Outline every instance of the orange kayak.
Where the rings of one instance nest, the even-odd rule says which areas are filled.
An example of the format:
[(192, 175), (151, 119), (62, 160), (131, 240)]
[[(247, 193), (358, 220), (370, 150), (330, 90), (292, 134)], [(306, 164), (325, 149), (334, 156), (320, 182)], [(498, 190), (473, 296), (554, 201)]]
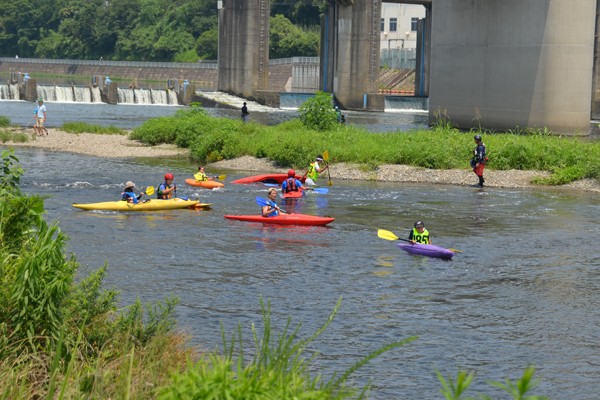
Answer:
[(224, 187), (224, 184), (221, 183), (213, 180), (211, 181), (197, 181), (194, 179), (186, 179), (185, 181), (188, 185), (196, 187), (200, 187), (208, 189), (213, 189), (219, 187)]

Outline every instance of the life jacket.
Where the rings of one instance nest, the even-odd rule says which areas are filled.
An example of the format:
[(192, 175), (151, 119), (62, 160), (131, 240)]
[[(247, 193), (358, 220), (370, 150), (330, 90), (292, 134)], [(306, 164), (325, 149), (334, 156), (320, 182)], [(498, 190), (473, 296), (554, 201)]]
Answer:
[(171, 199), (173, 195), (173, 191), (172, 191), (167, 194), (163, 194), (162, 192), (162, 188), (167, 189), (172, 188), (169, 186), (165, 183), (164, 183), (159, 186), (159, 190), (157, 192), (157, 199)]
[[(487, 152), (485, 144), (482, 142), (478, 144), (477, 145), (473, 151), (473, 159), (476, 163), (485, 164), (488, 160), (487, 156)], [(479, 157), (478, 150), (481, 145), (483, 149), (481, 153), (481, 157)]]
[[(271, 208), (267, 211), (269, 211), (274, 208), (278, 207), (276, 203), (270, 200), (267, 200), (267, 202)], [(268, 217), (274, 217), (279, 215), (279, 211), (277, 210), (267, 216)]]
[(416, 228), (413, 228), (412, 236), (412, 240), (413, 240), (418, 243), (423, 244), (429, 244), (429, 233), (425, 228), (423, 232), (424, 233), (419, 233)]
[(287, 179), (287, 184), (284, 193), (295, 192), (299, 190), (297, 186), (295, 181), (296, 181), (295, 177), (292, 177)]
[(198, 173), (194, 175), (196, 181), (207, 181), (208, 179), (206, 175), (206, 174), (199, 172)]
[(317, 170), (318, 169), (318, 165), (316, 162), (312, 162), (309, 167), (307, 176), (314, 181), (318, 179), (319, 173)]
[(126, 201), (129, 203), (133, 203), (137, 204), (138, 202), (137, 198), (134, 192), (123, 192), (122, 195), (122, 201)]

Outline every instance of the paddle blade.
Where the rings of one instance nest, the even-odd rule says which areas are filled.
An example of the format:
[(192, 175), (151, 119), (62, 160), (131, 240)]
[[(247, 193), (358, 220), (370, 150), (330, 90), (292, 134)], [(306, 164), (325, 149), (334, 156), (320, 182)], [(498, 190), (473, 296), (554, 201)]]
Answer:
[(447, 249), (454, 252), (462, 253), (462, 251), (454, 249)]
[(389, 231), (380, 229), (379, 231), (378, 229), (378, 237), (387, 240), (391, 240), (391, 241), (400, 239), (395, 235), (395, 234)]
[(279, 187), (279, 185), (277, 184), (265, 183), (264, 186), (271, 187)]
[(329, 182), (329, 186), (332, 186), (333, 185), (331, 179)]
[(219, 177), (218, 175), (218, 179), (221, 181), (224, 181), (226, 179), (226, 175), (221, 175)]
[(151, 186), (147, 188), (145, 194), (148, 195), (153, 195), (155, 192), (155, 190), (153, 186)]
[(327, 152), (326, 150), (323, 154), (323, 160), (327, 162), (328, 162), (329, 158), (328, 150)]
[(329, 191), (329, 189), (325, 188), (315, 188), (313, 189), (316, 193), (323, 194), (327, 194)]
[(269, 204), (268, 205), (267, 201), (260, 197), (256, 197), (256, 201), (258, 205), (263, 206), (268, 206)]

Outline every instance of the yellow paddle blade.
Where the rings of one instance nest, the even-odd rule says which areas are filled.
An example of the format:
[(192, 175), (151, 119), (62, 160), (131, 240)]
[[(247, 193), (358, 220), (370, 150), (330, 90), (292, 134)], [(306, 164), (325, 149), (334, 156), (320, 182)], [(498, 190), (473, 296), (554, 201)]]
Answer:
[(151, 195), (155, 193), (155, 190), (153, 186), (151, 186), (147, 188), (145, 194), (147, 195)]
[(325, 151), (323, 154), (323, 160), (327, 162), (329, 160), (329, 156), (328, 151)]
[(332, 181), (329, 181), (329, 186), (332, 186), (333, 185)]
[(454, 252), (462, 253), (462, 251), (454, 249), (447, 249)]
[(378, 229), (378, 237), (387, 240), (391, 240), (391, 241), (399, 239), (395, 234), (389, 231), (380, 229), (379, 231)]
[(221, 175), (217, 178), (221, 181), (224, 181), (226, 179), (226, 175)]

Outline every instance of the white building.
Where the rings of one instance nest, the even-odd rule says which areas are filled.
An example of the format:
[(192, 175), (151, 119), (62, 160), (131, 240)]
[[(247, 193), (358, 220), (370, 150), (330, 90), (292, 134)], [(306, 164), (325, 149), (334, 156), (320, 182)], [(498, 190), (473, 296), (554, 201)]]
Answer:
[(412, 49), (416, 48), (417, 32), (417, 23), (418, 19), (424, 18), (426, 14), (425, 7), (421, 5), (386, 3), (382, 3), (382, 11), (380, 33), (380, 49)]

